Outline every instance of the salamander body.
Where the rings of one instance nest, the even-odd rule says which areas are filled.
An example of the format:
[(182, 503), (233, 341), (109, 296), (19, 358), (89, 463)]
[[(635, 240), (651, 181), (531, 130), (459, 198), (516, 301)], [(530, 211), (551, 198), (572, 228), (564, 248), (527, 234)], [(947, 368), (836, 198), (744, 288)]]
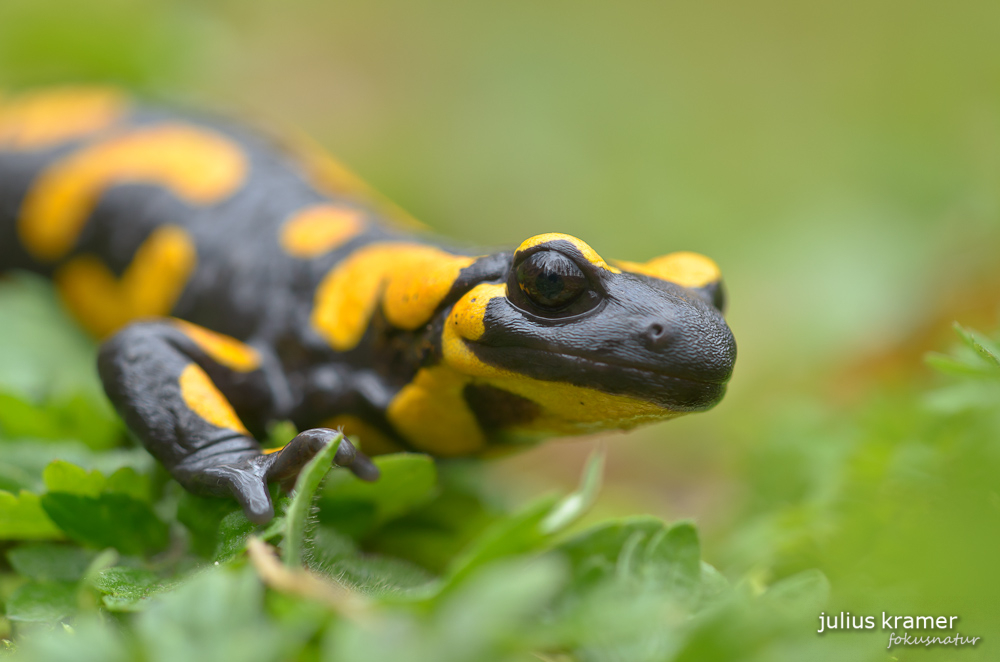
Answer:
[[(423, 232), (329, 157), (314, 149), (291, 149), (272, 139), (225, 121), (141, 106), (117, 90), (85, 87), (46, 90), (0, 99), (0, 270), (25, 269), (48, 276), (73, 315), (103, 342), (97, 364), (106, 393), (130, 429), (184, 487), (196, 493), (235, 497), (255, 522), (274, 515), (266, 483), (291, 480), (340, 427), (359, 435), (367, 455), (409, 449), (439, 456), (491, 455), (544, 437), (624, 428), (710, 408), (722, 398), (735, 361), (735, 341), (723, 318), (723, 282), (714, 261), (682, 251), (641, 263), (606, 261), (583, 241), (552, 232), (531, 237), (513, 250), (487, 254), (446, 245)], [(291, 420), (304, 432), (276, 452), (263, 451), (257, 440), (274, 420)], [(336, 460), (366, 480), (378, 477), (366, 455), (344, 442)]]

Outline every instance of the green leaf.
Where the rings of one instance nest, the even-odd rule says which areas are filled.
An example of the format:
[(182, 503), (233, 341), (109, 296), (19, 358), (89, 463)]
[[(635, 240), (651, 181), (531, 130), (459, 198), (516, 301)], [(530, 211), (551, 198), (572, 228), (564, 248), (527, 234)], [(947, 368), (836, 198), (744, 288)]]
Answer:
[(997, 371), (993, 370), (979, 362), (972, 364), (964, 362), (943, 354), (932, 352), (925, 355), (924, 359), (926, 364), (932, 368), (942, 373), (962, 377), (996, 377)]
[(152, 491), (150, 478), (148, 475), (139, 473), (132, 467), (125, 466), (118, 469), (107, 478), (104, 491), (127, 495), (136, 500), (148, 503), (152, 502)]
[(62, 539), (64, 535), (43, 509), (38, 496), (26, 491), (22, 491), (17, 495), (4, 491), (0, 491), (0, 540), (49, 540)]
[(220, 529), (223, 519), (239, 510), (239, 505), (231, 499), (200, 497), (184, 491), (179, 500), (177, 512), (177, 519), (189, 530), (191, 545), (195, 552), (204, 557), (211, 558), (219, 549)]
[(99, 620), (96, 615), (83, 615), (74, 619), (72, 628), (67, 627), (46, 629), (43, 636), (40, 631), (20, 638), (16, 660), (30, 662), (128, 662), (139, 659), (135, 652), (127, 649), (120, 629), (109, 626), (106, 619)]
[(403, 560), (376, 554), (361, 555), (350, 537), (324, 526), (318, 526), (312, 540), (308, 556), (308, 565), (310, 569), (326, 575), (341, 584), (361, 593), (372, 596), (397, 595), (426, 585), (434, 578), (425, 570)]
[[(244, 551), (250, 535), (256, 533), (262, 540), (269, 540), (284, 532), (285, 522), (285, 517), (283, 513), (287, 512), (291, 500), (286, 496), (280, 495), (279, 487), (275, 484), (270, 487), (270, 492), (277, 516), (262, 529), (248, 520), (241, 509), (232, 510), (222, 518), (218, 525), (215, 538), (216, 544), (212, 557), (214, 561), (221, 562), (229, 561)], [(207, 526), (208, 522), (201, 523)]]
[(527, 559), (507, 559), (475, 570), (463, 583), (434, 603), (434, 609), (415, 614), (399, 610), (366, 627), (354, 626), (346, 619), (333, 624), (324, 639), (323, 659), (340, 661), (389, 660), (404, 662), (441, 662), (529, 660), (548, 659), (531, 653), (545, 622), (546, 608), (565, 580), (565, 569), (558, 559), (550, 557)]
[(168, 538), (167, 527), (153, 512), (149, 504), (151, 490), (148, 477), (140, 474), (130, 467), (120, 467), (107, 479), (96, 469), (88, 471), (67, 461), (55, 460), (44, 469), (43, 478), (49, 492), (41, 497), (41, 505), (52, 521), (74, 540), (97, 547), (113, 547), (126, 554), (139, 554), (157, 550), (165, 546)]
[(38, 404), (12, 393), (0, 393), (0, 438), (13, 439), (27, 438), (50, 441), (77, 440), (91, 448), (98, 449), (110, 448), (120, 442), (123, 431), (120, 422), (106, 404), (93, 397), (76, 394), (71, 397)]
[(63, 582), (29, 582), (16, 590), (6, 602), (6, 617), (12, 621), (33, 622), (54, 622), (70, 616), (77, 609), (77, 593), (75, 584)]
[(567, 578), (566, 568), (561, 560), (552, 556), (529, 558), (510, 558), (480, 568), (453, 592), (449, 594), (437, 612), (435, 620), (445, 645), (456, 652), (467, 651), (465, 655), (455, 655), (455, 659), (480, 659), (480, 651), (485, 652), (494, 647), (501, 651), (508, 640), (515, 639), (525, 643), (531, 639), (524, 635), (538, 626), (541, 616)]
[(23, 489), (30, 491), (37, 487), (37, 480), (27, 471), (21, 468), (6, 462), (0, 459), (0, 490), (11, 492), (18, 492)]
[(25, 489), (38, 493), (44, 491), (45, 485), (42, 477), (45, 469), (54, 461), (59, 460), (73, 464), (82, 469), (97, 469), (105, 473), (113, 472), (123, 467), (131, 467), (143, 475), (149, 474), (153, 469), (155, 462), (150, 455), (141, 449), (118, 449), (97, 453), (78, 442), (42, 442), (32, 441), (0, 442), (0, 481), (6, 475), (16, 483), (10, 491)]
[(125, 612), (140, 611), (148, 606), (150, 597), (173, 588), (174, 582), (164, 582), (154, 573), (145, 569), (116, 566), (102, 571), (92, 580), (92, 585), (103, 594), (102, 602), (110, 611)]
[(282, 546), (283, 560), (289, 567), (299, 567), (302, 563), (302, 551), (305, 544), (306, 525), (316, 495), (324, 478), (332, 469), (334, 457), (343, 439), (343, 434), (338, 434), (303, 468), (297, 479), (292, 500), (285, 514), (286, 520), (286, 529)]
[(518, 555), (541, 550), (546, 547), (549, 537), (544, 534), (541, 524), (550, 514), (556, 502), (555, 497), (544, 497), (530, 504), (519, 512), (494, 522), (458, 557), (454, 560), (447, 573), (449, 583), (459, 582), (472, 571), (490, 562), (504, 557)]
[(701, 577), (700, 545), (695, 527), (686, 521), (668, 527), (662, 520), (651, 517), (637, 517), (608, 523), (589, 530), (560, 545), (557, 549), (569, 558), (575, 586), (585, 588), (610, 580), (641, 583), (652, 586), (677, 598), (686, 599), (693, 597)]
[(939, 414), (951, 414), (971, 410), (983, 410), (988, 411), (995, 410), (1000, 402), (1000, 384), (991, 382), (971, 381), (964, 381), (948, 385), (925, 394), (924, 402), (928, 409)]
[(314, 635), (317, 624), (316, 619), (303, 619), (299, 622), (284, 622), (281, 627), (268, 617), (264, 607), (264, 588), (248, 567), (235, 572), (224, 567), (200, 573), (171, 592), (156, 597), (135, 622), (136, 632), (148, 662), (218, 662), (222, 660), (238, 660), (242, 662), (263, 662), (279, 659), (299, 659), (297, 654), (306, 641)]
[[(489, 508), (476, 485), (469, 485), (463, 480), (456, 480), (454, 468), (442, 467), (438, 475), (441, 484), (438, 493), (430, 502), (399, 518), (389, 522), (364, 538), (366, 548), (416, 563), (435, 572), (441, 572), (493, 522), (501, 516)], [(329, 512), (320, 510), (320, 520)]]
[(106, 479), (100, 471), (94, 470), (88, 471), (71, 463), (60, 460), (56, 460), (46, 467), (43, 473), (43, 478), (48, 492), (63, 492), (83, 496), (98, 497), (106, 486)]
[(376, 457), (374, 461), (381, 473), (379, 480), (372, 483), (362, 481), (346, 470), (330, 473), (319, 499), (319, 517), (320, 521), (354, 537), (358, 538), (387, 522), (422, 506), (429, 502), (437, 491), (437, 473), (433, 460), (425, 454), (400, 453)]
[(804, 614), (819, 612), (828, 601), (830, 594), (830, 583), (822, 572), (817, 569), (811, 569), (783, 579), (771, 585), (761, 598), (771, 607), (784, 613), (789, 617), (798, 617)]
[(230, 560), (244, 551), (249, 536), (256, 530), (257, 526), (246, 517), (242, 510), (238, 509), (231, 512), (222, 519), (218, 528), (217, 543), (213, 558), (217, 562), (224, 562)]
[(60, 492), (51, 492), (41, 496), (41, 504), (49, 518), (70, 537), (79, 542), (96, 547), (114, 547), (124, 554), (143, 554), (159, 550), (165, 547), (168, 541), (168, 526), (154, 514), (149, 505), (122, 493), (108, 492), (96, 497)]
[(47, 408), (30, 402), (20, 396), (9, 393), (0, 393), (0, 434), (9, 439), (21, 438), (54, 439), (65, 438), (61, 428)]
[(82, 578), (96, 554), (75, 546), (47, 544), (28, 544), (7, 551), (7, 558), (14, 570), (24, 576), (37, 581), (52, 581), (75, 582)]
[(964, 343), (975, 351), (979, 356), (984, 361), (993, 368), (1000, 368), (1000, 350), (991, 341), (972, 330), (964, 328), (956, 321), (953, 327)]

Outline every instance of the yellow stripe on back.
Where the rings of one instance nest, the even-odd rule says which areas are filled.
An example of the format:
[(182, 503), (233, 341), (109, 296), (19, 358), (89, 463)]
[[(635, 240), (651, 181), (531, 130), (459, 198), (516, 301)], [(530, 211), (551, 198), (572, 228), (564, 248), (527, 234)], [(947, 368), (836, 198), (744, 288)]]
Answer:
[(130, 183), (159, 184), (190, 204), (207, 205), (221, 201), (235, 192), (244, 180), (247, 169), (246, 157), (238, 145), (217, 133), (181, 124), (164, 124), (136, 129), (88, 146), (58, 161), (43, 172), (33, 184), (22, 205), (18, 228), (23, 245), (35, 259), (51, 262), (60, 259), (71, 250), (104, 189), (117, 184)]
[(322, 204), (305, 208), (295, 213), (282, 225), (279, 238), (282, 247), (290, 256), (307, 259), (322, 255), (337, 248), (359, 234), (365, 228), (359, 211), (331, 204)]
[(433, 246), (402, 243), (380, 243), (363, 247), (349, 256), (326, 275), (317, 289), (311, 325), (335, 350), (345, 351), (357, 346), (364, 334), (374, 313), (380, 304), (388, 322), (400, 329), (414, 330), (429, 321), (462, 269), (473, 263), (476, 258), (454, 255)]
[(178, 328), (216, 362), (238, 372), (250, 372), (260, 367), (262, 358), (257, 350), (234, 338), (179, 319), (174, 319), (171, 323)]
[(25, 151), (44, 149), (75, 139), (81, 138), (109, 128), (120, 122), (129, 112), (129, 102), (127, 96), (119, 90), (103, 87), (67, 86), (22, 94), (0, 105), (0, 150)]
[(187, 406), (204, 420), (217, 427), (228, 429), (244, 434), (249, 435), (249, 433), (236, 414), (232, 406), (211, 380), (205, 371), (198, 364), (191, 363), (184, 368), (179, 378), (179, 384), (182, 398)]
[(71, 312), (86, 329), (98, 338), (105, 338), (132, 320), (142, 317), (162, 316), (171, 312), (195, 268), (196, 250), (193, 240), (183, 228), (168, 225), (157, 228), (138, 249), (133, 260), (119, 280), (96, 256), (84, 255), (72, 259), (56, 271), (54, 279), (57, 290)]

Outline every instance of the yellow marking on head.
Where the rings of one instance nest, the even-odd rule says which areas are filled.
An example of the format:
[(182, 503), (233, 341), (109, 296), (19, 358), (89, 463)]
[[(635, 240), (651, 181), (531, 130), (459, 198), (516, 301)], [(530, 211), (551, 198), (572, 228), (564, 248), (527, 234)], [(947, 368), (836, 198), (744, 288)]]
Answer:
[(685, 287), (699, 288), (718, 281), (721, 277), (721, 272), (716, 263), (712, 260), (698, 253), (681, 251), (672, 253), (652, 259), (644, 263), (640, 263), (625, 261), (614, 261), (623, 270), (672, 282)]
[(238, 372), (250, 372), (259, 368), (261, 364), (261, 357), (257, 350), (236, 339), (179, 319), (173, 319), (172, 324), (178, 328), (216, 362)]
[(232, 406), (211, 380), (205, 371), (195, 363), (191, 363), (184, 368), (179, 378), (179, 384), (182, 398), (187, 406), (203, 419), (217, 427), (228, 429), (244, 434), (249, 435), (249, 433), (236, 414)]
[(559, 233), (544, 233), (546, 234), (537, 235), (526, 240), (516, 249), (515, 254), (536, 246), (555, 241), (565, 241), (570, 243), (578, 249), (589, 262), (598, 267), (614, 273), (620, 273), (620, 270), (615, 267), (608, 264), (596, 251), (583, 241), (570, 235)]
[(284, 449), (287, 444), (279, 447), (269, 448), (262, 449), (262, 454), (267, 455), (278, 452)]
[(360, 444), (359, 450), (368, 455), (378, 455), (403, 451), (405, 449), (395, 442), (382, 431), (358, 417), (345, 414), (334, 417), (323, 422), (320, 427), (335, 429), (343, 429), (344, 436), (355, 436)]
[(54, 278), (56, 287), (67, 306), (84, 327), (99, 338), (106, 337), (132, 320), (141, 317), (166, 315), (172, 310), (195, 267), (196, 251), (193, 241), (184, 229), (176, 226), (162, 226), (155, 230), (138, 249), (132, 262), (119, 280), (95, 255), (83, 255), (72, 259), (56, 271)]
[(474, 454), (486, 448), (486, 440), (475, 416), (464, 401), (463, 390), (469, 379), (445, 366), (420, 369), (412, 382), (399, 391), (390, 404), (386, 412), (388, 418), (398, 432), (416, 448), (438, 456), (448, 457)]
[(516, 431), (555, 433), (568, 435), (583, 434), (612, 429), (628, 430), (640, 425), (682, 416), (683, 412), (672, 411), (651, 403), (627, 396), (611, 394), (596, 390), (561, 382), (539, 380), (513, 373), (510, 377), (485, 380), (491, 385), (523, 397), (539, 405), (541, 412), (534, 420), (510, 429)]
[(58, 260), (71, 250), (104, 189), (117, 184), (132, 183), (150, 183), (165, 187), (190, 204), (206, 205), (218, 202), (233, 194), (243, 182), (247, 169), (246, 156), (235, 143), (217, 133), (180, 124), (164, 124), (138, 128), (86, 147), (53, 164), (39, 176), (30, 189), (22, 205), (18, 228), (24, 247), (37, 259), (50, 262)]
[(464, 341), (477, 341), (485, 332), (485, 312), (490, 299), (506, 297), (506, 284), (481, 283), (465, 294), (453, 307), (445, 323), (442, 335), (442, 349), (445, 363), (461, 373), (472, 376), (483, 377), (503, 376), (504, 372), (479, 360)]
[(359, 234), (365, 228), (359, 211), (330, 204), (322, 204), (303, 209), (292, 215), (282, 226), (279, 237), (281, 245), (286, 252), (295, 257), (307, 259), (319, 256), (335, 249)]
[(397, 243), (380, 243), (363, 247), (349, 256), (326, 275), (317, 289), (311, 323), (314, 328), (335, 350), (345, 351), (356, 346), (363, 336), (375, 311), (380, 304), (388, 322), (400, 329), (414, 330), (429, 321), (437, 307), (447, 294), (460, 271), (474, 262), (475, 258), (455, 255), (434, 247), (417, 244)]
[(126, 95), (117, 89), (101, 87), (68, 86), (25, 93), (0, 106), (0, 150), (26, 151), (48, 148), (67, 141), (88, 136), (113, 126), (127, 115), (129, 104)]

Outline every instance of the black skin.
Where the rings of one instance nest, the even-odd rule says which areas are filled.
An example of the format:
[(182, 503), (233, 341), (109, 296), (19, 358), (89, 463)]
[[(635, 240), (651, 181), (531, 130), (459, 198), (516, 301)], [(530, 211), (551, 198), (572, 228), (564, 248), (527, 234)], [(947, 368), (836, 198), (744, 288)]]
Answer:
[[(309, 326), (315, 291), (322, 278), (337, 264), (360, 247), (374, 242), (395, 241), (442, 246), (438, 241), (397, 230), (385, 221), (385, 207), (353, 193), (318, 189), (293, 155), (275, 142), (225, 122), (158, 110), (133, 110), (121, 128), (182, 121), (213, 130), (237, 144), (249, 158), (250, 172), (242, 187), (228, 199), (208, 206), (193, 206), (154, 184), (118, 184), (105, 190), (71, 253), (55, 263), (39, 263), (22, 247), (15, 227), (22, 199), (39, 174), (52, 163), (100, 136), (92, 136), (29, 152), (0, 151), (0, 270), (24, 269), (51, 276), (66, 259), (83, 254), (95, 255), (119, 277), (153, 230), (167, 223), (185, 228), (197, 245), (197, 267), (169, 315), (235, 338), (252, 347), (261, 357), (260, 367), (245, 373), (217, 361), (166, 319), (135, 320), (101, 345), (98, 367), (107, 395), (132, 432), (184, 487), (195, 494), (235, 497), (253, 522), (266, 522), (274, 515), (267, 483), (291, 484), (303, 466), (338, 433), (321, 425), (336, 413), (356, 416), (406, 450), (412, 448), (385, 417), (388, 404), (421, 368), (442, 362), (441, 331), (450, 308), (470, 289), (483, 282), (508, 283), (509, 299), (492, 300), (485, 315), (486, 334), (471, 347), (481, 360), (537, 379), (562, 381), (653, 402), (675, 411), (707, 410), (721, 399), (735, 359), (735, 344), (722, 316), (721, 282), (693, 290), (645, 276), (605, 272), (590, 264), (571, 243), (554, 241), (519, 254), (504, 252), (481, 257), (461, 272), (428, 324), (414, 331), (393, 328), (378, 310), (359, 345), (345, 352), (336, 352)], [(277, 239), (281, 225), (294, 211), (328, 201), (359, 211), (367, 228), (342, 246), (311, 260), (285, 254)], [(470, 383), (463, 396), (492, 443), (504, 443), (505, 428), (536, 415), (533, 402), (490, 386)], [(250, 435), (214, 425), (186, 407), (177, 381), (182, 370), (193, 362), (200, 366), (230, 403)], [(263, 455), (257, 440), (274, 420), (292, 420), (302, 432), (279, 452)], [(334, 462), (367, 481), (378, 478), (376, 465), (344, 439)], [(448, 248), (453, 254), (482, 255)]]

